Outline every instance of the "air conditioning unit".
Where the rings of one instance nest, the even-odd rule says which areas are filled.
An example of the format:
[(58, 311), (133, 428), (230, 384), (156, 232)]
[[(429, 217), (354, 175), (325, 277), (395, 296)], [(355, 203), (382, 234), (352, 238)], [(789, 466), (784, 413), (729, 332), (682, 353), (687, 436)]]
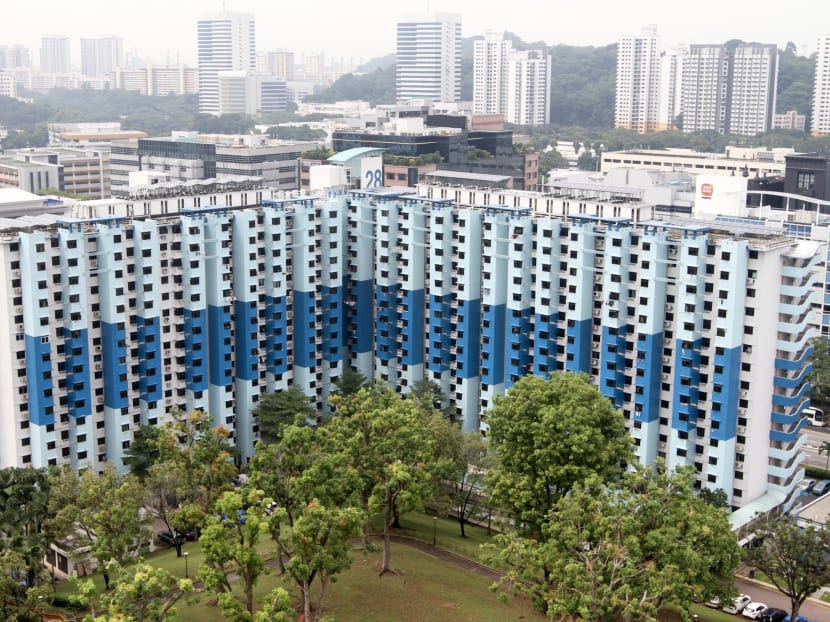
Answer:
[(745, 389), (741, 389), (740, 394), (742, 397), (746, 397), (748, 395), (748, 391)]
[(674, 305), (670, 303), (666, 305), (666, 309), (669, 311), (673, 311), (674, 309)]
[(671, 357), (669, 356), (663, 356), (663, 363), (665, 363), (667, 364), (671, 362)]

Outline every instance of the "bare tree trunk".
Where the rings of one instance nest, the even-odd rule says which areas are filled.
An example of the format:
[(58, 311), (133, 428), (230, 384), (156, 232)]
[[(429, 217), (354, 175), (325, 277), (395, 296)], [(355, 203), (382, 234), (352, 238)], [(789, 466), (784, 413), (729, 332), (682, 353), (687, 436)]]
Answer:
[(303, 601), (303, 606), (304, 618), (305, 622), (312, 622), (311, 613), (311, 599), (310, 586), (307, 581), (303, 581), (301, 585), (301, 590)]
[(385, 494), (384, 522), (383, 545), (382, 567), (379, 572), (379, 577), (388, 572), (398, 574), (391, 566), (391, 528), (394, 518), (394, 496), (391, 488), (387, 487)]
[(316, 603), (315, 610), (315, 622), (316, 622), (322, 619), (323, 607), (323, 603), (324, 593), (328, 582), (328, 578), (325, 574), (321, 574), (320, 581), (321, 579), (321, 583)]

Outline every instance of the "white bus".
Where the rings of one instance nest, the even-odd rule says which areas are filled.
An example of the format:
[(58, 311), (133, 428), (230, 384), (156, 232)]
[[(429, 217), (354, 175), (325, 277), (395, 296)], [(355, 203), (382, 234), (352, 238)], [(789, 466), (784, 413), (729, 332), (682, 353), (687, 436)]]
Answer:
[(810, 425), (818, 427), (826, 427), (827, 423), (827, 418), (823, 410), (815, 407), (808, 407), (803, 410), (804, 415), (808, 418)]

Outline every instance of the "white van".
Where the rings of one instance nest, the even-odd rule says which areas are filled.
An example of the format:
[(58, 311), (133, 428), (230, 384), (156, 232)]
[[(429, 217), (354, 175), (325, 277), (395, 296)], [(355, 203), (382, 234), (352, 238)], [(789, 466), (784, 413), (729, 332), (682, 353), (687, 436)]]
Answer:
[(823, 410), (815, 407), (808, 407), (803, 410), (804, 415), (808, 418), (810, 425), (818, 427), (826, 427), (827, 423), (827, 419)]

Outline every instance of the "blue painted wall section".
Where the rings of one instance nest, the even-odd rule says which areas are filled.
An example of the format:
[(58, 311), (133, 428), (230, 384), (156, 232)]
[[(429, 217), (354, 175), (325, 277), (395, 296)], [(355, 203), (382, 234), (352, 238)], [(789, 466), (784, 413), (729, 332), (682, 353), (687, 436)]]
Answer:
[[(448, 294), (443, 296), (430, 295), (429, 299), (428, 318), (428, 369), (433, 372), (442, 373), (450, 369), (451, 358), (451, 349), (452, 313), (451, 304), (452, 296)], [(460, 305), (469, 304), (469, 301), (459, 301)], [(458, 330), (463, 330), (459, 325)]]
[(349, 280), (349, 294), (344, 305), (345, 314), (348, 319), (347, 325), (353, 326), (352, 334), (353, 344), (351, 349), (353, 353), (358, 354), (368, 353), (372, 351), (373, 337), (373, 284), (372, 280), (357, 281)]
[[(457, 376), (463, 378), (471, 378), (479, 376), (478, 366), (480, 359), (480, 299), (458, 301), (458, 306), (456, 318), (456, 324), (459, 335), (457, 342), (459, 350), (456, 357), (457, 365)], [(450, 298), (446, 295), (445, 300)]]
[(423, 289), (414, 291), (406, 290), (402, 291), (402, 300), (403, 310), (401, 316), (404, 324), (400, 330), (402, 338), (401, 346), (402, 352), (402, 363), (409, 365), (418, 365), (423, 364), (425, 351), (424, 336), (425, 293)]
[[(637, 375), (635, 386), (642, 389), (635, 392), (634, 400), (637, 419), (644, 422), (651, 422), (659, 419), (662, 370), (662, 355), (663, 333), (645, 335), (643, 340), (638, 341), (638, 355), (636, 369), (642, 371), (642, 376)], [(624, 353), (625, 344), (623, 343), (618, 351)], [(620, 387), (624, 384), (620, 381)], [(620, 403), (614, 405), (619, 407)]]
[(265, 322), (266, 330), (264, 340), (267, 371), (275, 375), (285, 373), (289, 370), (288, 359), (288, 338), (287, 305), (285, 296), (276, 298), (264, 295), (264, 303), (266, 315)]
[(139, 362), (140, 375), (139, 382), (139, 390), (141, 398), (148, 402), (155, 402), (162, 399), (162, 358), (160, 322), (158, 317), (150, 318), (144, 318), (138, 317), (137, 336), (138, 344), (137, 351)]
[(91, 405), (88, 340), (88, 333), (86, 328), (73, 331), (64, 327), (66, 370), (66, 384), (67, 410), (69, 415), (76, 418), (90, 415), (92, 411)]
[(129, 406), (126, 356), (127, 352), (126, 345), (126, 333), (124, 329), (119, 329), (117, 324), (102, 322), (101, 327), (102, 359), (105, 405), (110, 408), (115, 409), (125, 408)]
[(592, 321), (591, 317), (581, 321), (573, 320), (569, 320), (566, 332), (567, 341), (566, 348), (566, 356), (565, 371), (590, 373), (591, 337)]
[(802, 418), (798, 423), (798, 424), (792, 431), (788, 432), (772, 430), (770, 432), (770, 439), (774, 442), (790, 443), (796, 441), (805, 427), (807, 426), (808, 422), (807, 418)]
[(506, 350), (507, 354), (505, 362), (506, 370), (506, 388), (510, 387), (521, 377), (532, 372), (530, 341), (531, 329), (531, 308), (526, 308), (521, 310), (511, 309), (506, 318), (507, 325), (506, 330)]
[[(600, 360), (600, 391), (604, 396), (609, 398), (616, 408), (620, 408), (623, 402), (625, 375), (625, 368), (626, 326), (613, 327), (603, 326), (602, 331), (602, 346)], [(640, 382), (641, 378), (637, 377), (635, 382)]]
[(482, 368), (481, 378), (483, 383), (491, 385), (496, 385), (504, 382), (505, 376), (505, 370), (504, 361), (505, 357), (504, 340), (506, 309), (505, 305), (488, 305), (484, 304), (482, 314), (482, 344), (481, 348), (482, 356), (481, 364)]
[(535, 314), (534, 333), (533, 374), (545, 377), (558, 369), (557, 357), (557, 341), (559, 313), (549, 315)]
[(376, 285), (375, 293), (376, 317), (375, 323), (376, 341), (376, 356), (383, 361), (391, 360), (396, 356), (397, 346), (397, 293), (400, 288), (400, 285)]
[(315, 311), (314, 293), (312, 292), (294, 290), (293, 303), (294, 316), (293, 320), (294, 338), (293, 348), (295, 365), (306, 368), (314, 366), (316, 349)]
[(32, 424), (43, 426), (54, 423), (54, 398), (52, 393), (53, 387), (51, 375), (50, 343), (42, 343), (42, 337), (34, 337), (27, 334), (25, 337), (27, 376), (29, 403), (29, 419)]
[(687, 432), (696, 429), (698, 416), (700, 373), (700, 352), (702, 340), (698, 339), (693, 343), (676, 340), (676, 347), (672, 427), (678, 431)]
[(231, 315), (224, 306), (216, 306), (210, 305), (207, 310), (208, 318), (208, 337), (210, 380), (210, 384), (217, 386), (226, 386), (233, 383), (233, 359)]
[(258, 333), (258, 323), (256, 301), (245, 301), (237, 299), (234, 303), (234, 326), (236, 370), (236, 377), (248, 381), (257, 379), (259, 375), (257, 354), (259, 350)]
[(185, 308), (183, 325), (185, 342), (185, 364), (186, 384), (187, 388), (193, 391), (203, 391), (207, 389), (208, 383), (206, 356), (208, 356), (207, 345), (207, 322), (204, 310), (192, 310)]
[(792, 371), (801, 368), (805, 363), (808, 360), (813, 356), (813, 346), (809, 346), (800, 359), (794, 361), (778, 358), (775, 359), (775, 367), (780, 370), (787, 371)]
[(321, 286), (322, 320), (322, 349), (323, 359), (329, 362), (335, 362), (343, 359), (343, 316), (342, 312), (343, 304), (343, 288), (336, 287)]

